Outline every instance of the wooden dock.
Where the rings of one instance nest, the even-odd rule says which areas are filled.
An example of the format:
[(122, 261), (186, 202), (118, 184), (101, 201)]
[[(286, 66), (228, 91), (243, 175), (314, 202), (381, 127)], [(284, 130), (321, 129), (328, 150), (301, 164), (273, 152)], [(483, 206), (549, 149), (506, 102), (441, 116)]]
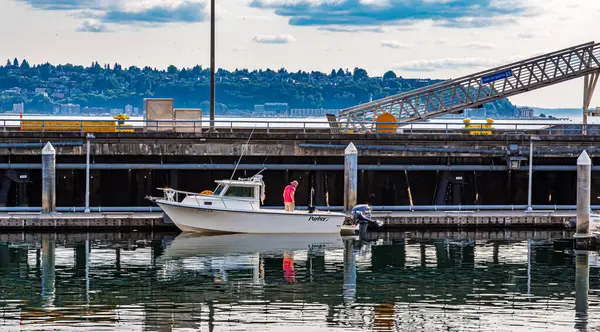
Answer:
[[(575, 218), (575, 211), (537, 211), (530, 213), (514, 210), (516, 211), (417, 211), (395, 212), (373, 212), (372, 219), (383, 220), (386, 229), (401, 228), (445, 228), (449, 229), (458, 228), (490, 229), (505, 228), (563, 228), (565, 222)], [(158, 229), (171, 230), (176, 230), (175, 224), (163, 218), (163, 214), (159, 212), (113, 212), (91, 213), (21, 213), (0, 213), (0, 229), (7, 230), (82, 230), (86, 229), (95, 230), (139, 229), (150, 230)]]

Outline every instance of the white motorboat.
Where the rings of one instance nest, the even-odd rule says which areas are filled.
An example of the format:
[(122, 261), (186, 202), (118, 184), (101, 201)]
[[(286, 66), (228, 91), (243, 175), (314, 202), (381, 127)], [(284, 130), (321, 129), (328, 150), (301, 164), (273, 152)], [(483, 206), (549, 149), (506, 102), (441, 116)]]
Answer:
[[(178, 228), (185, 232), (218, 233), (340, 233), (346, 216), (342, 213), (318, 211), (296, 211), (290, 212), (283, 210), (266, 209), (261, 207), (261, 202), (264, 198), (264, 186), (262, 175), (258, 174), (250, 178), (244, 178), (214, 181), (218, 184), (214, 191), (207, 194), (186, 192), (168, 188), (164, 189), (164, 198), (149, 198), (158, 204)], [(183, 195), (183, 200), (179, 202), (179, 197)]]

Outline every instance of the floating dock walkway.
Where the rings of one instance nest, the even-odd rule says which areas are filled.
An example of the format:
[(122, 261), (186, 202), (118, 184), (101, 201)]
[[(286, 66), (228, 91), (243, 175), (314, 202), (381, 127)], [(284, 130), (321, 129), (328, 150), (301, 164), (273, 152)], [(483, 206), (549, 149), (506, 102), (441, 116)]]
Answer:
[[(503, 228), (564, 228), (564, 223), (577, 217), (575, 211), (536, 211), (528, 213), (524, 211), (407, 211), (405, 212), (372, 212), (373, 219), (384, 221), (384, 229), (405, 228), (445, 228), (449, 229), (460, 228), (492, 229)], [(163, 219), (163, 212), (138, 212), (66, 213), (45, 213), (21, 212), (19, 213), (0, 213), (0, 229), (5, 230), (118, 230), (123, 229), (158, 230), (172, 230), (177, 228), (171, 221)]]

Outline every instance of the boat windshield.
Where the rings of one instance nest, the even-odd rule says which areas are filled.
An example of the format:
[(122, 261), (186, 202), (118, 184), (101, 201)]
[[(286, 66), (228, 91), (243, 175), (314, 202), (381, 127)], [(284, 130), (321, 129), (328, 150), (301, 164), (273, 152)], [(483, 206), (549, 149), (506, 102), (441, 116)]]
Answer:
[(253, 187), (233, 186), (229, 186), (228, 190), (227, 191), (224, 196), (229, 197), (251, 198), (254, 198), (254, 189)]
[(214, 191), (213, 194), (213, 196), (219, 196), (221, 193), (224, 187), (222, 184), (218, 184), (218, 185)]

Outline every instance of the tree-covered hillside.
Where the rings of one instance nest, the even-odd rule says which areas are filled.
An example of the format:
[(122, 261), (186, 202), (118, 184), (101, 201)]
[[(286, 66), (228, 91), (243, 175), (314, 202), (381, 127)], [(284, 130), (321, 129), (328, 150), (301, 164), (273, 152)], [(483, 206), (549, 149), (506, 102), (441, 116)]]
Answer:
[[(170, 65), (165, 71), (148, 67), (140, 68), (133, 66), (124, 69), (120, 64), (102, 65), (96, 62), (87, 67), (68, 64), (62, 65), (45, 64), (32, 66), (25, 60), (15, 59), (0, 67), (0, 111), (10, 111), (14, 104), (24, 102), (26, 110), (47, 113), (52, 112), (54, 104), (78, 104), (84, 107), (122, 108), (128, 104), (142, 109), (143, 98), (154, 97), (165, 97), (174, 98), (176, 107), (206, 107), (209, 96), (209, 70), (200, 66), (189, 68), (178, 68)], [(410, 79), (396, 76), (395, 72), (389, 71), (382, 77), (370, 77), (364, 69), (356, 68), (352, 71), (340, 69), (333, 70), (329, 73), (279, 70), (250, 70), (244, 69), (230, 71), (219, 69), (216, 75), (216, 88), (218, 111), (229, 110), (250, 110), (257, 104), (268, 102), (287, 102), (290, 108), (316, 108), (339, 109), (384, 97), (439, 82), (432, 79)], [(515, 107), (505, 99), (485, 106), (492, 114), (512, 115)]]

